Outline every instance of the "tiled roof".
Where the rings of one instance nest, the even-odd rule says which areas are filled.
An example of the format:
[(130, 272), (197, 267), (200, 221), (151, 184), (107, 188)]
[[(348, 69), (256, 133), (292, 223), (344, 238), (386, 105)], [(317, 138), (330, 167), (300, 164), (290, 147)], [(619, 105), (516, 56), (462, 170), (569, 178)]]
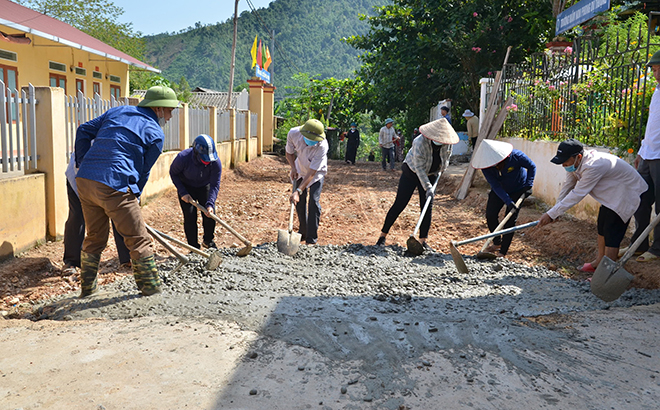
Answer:
[(128, 55), (81, 31), (63, 22), (8, 0), (0, 0), (0, 24), (24, 32), (101, 56), (155, 72), (161, 71)]

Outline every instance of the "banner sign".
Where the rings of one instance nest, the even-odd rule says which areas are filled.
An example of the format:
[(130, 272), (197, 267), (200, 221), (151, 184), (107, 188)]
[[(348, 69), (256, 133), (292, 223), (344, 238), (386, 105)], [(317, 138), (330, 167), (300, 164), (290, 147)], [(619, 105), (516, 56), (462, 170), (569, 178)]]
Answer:
[(610, 6), (610, 0), (582, 0), (558, 15), (556, 22), (556, 36), (592, 18), (597, 14), (609, 10)]
[(268, 83), (270, 83), (270, 73), (257, 65), (255, 67), (255, 76), (263, 80)]

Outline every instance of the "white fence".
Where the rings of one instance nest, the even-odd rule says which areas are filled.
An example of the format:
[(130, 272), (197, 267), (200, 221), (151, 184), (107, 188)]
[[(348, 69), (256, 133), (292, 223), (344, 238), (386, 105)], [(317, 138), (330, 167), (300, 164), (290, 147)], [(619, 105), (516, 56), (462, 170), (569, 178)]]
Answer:
[(230, 111), (218, 110), (217, 115), (217, 142), (224, 142), (230, 140)]
[(77, 96), (65, 96), (66, 134), (66, 161), (68, 162), (75, 147), (76, 130), (80, 125), (101, 115), (113, 107), (130, 104), (128, 98), (121, 98), (117, 100), (113, 97), (109, 100), (104, 100), (96, 93), (93, 98), (85, 97), (83, 93), (79, 91)]
[(20, 93), (15, 89), (11, 89), (5, 86), (4, 82), (0, 81), (0, 138), (1, 152), (0, 161), (2, 165), (0, 176), (13, 176), (24, 173), (27, 169), (37, 169), (36, 119), (35, 110), (36, 103), (34, 87), (30, 83), (27, 94), (23, 89)]
[(210, 135), (210, 110), (201, 108), (203, 109), (191, 108), (189, 106), (189, 134), (192, 140), (201, 134)]

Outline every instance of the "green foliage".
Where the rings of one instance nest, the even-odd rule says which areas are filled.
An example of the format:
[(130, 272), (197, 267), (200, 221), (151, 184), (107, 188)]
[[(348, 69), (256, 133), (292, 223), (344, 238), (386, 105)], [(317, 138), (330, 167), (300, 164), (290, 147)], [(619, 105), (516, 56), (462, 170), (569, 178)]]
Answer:
[(190, 103), (192, 99), (192, 93), (189, 84), (183, 75), (180, 79), (178, 84), (173, 84), (172, 87), (175, 92), (176, 92), (178, 100), (185, 103)]
[(415, 127), (427, 121), (429, 109), (440, 100), (451, 97), (458, 112), (466, 108), (477, 111), (480, 93), (479, 79), (501, 68), (507, 46), (513, 46), (510, 62), (540, 48), (549, 35), (554, 25), (550, 9), (551, 3), (546, 0), (479, 0), (460, 2), (448, 0), (421, 1), (416, 0), (394, 0), (393, 4), (379, 7), (374, 17), (361, 16), (370, 24), (369, 34), (352, 36), (346, 42), (362, 52), (363, 65), (358, 74), (364, 81), (373, 84), (370, 100), (377, 115), (383, 117), (397, 113), (403, 113), (406, 135)]
[[(244, 12), (239, 17), (234, 82), (242, 82), (255, 75), (249, 53), (256, 34), (269, 48), (273, 59), (274, 83), (277, 87), (276, 95), (281, 96), (287, 86), (295, 86), (294, 75), (300, 72), (314, 73), (319, 79), (352, 77), (360, 64), (357, 51), (340, 40), (344, 37), (365, 33), (368, 25), (358, 20), (358, 13), (371, 13), (372, 7), (380, 0), (277, 0), (264, 9), (258, 9), (259, 16), (268, 29), (275, 30), (276, 48), (271, 47), (270, 33), (266, 32), (257, 16), (250, 12)], [(178, 33), (168, 33), (146, 37), (147, 45), (146, 59), (162, 69), (165, 77), (173, 81), (184, 75), (193, 87), (198, 86), (224, 91), (228, 88), (233, 30), (233, 18), (224, 22), (204, 26), (200, 24)]]

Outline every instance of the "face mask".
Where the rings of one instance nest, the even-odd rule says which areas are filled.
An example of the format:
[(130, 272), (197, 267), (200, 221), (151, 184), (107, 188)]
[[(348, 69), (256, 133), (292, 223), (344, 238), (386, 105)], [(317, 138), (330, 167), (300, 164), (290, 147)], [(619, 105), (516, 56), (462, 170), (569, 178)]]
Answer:
[(165, 126), (167, 122), (167, 120), (163, 117), (158, 117), (158, 121), (159, 125), (161, 128)]
[(577, 157), (576, 160), (572, 165), (563, 168), (567, 171), (565, 172), (575, 172), (576, 170)]
[(437, 146), (441, 146), (442, 144), (442, 143), (432, 140), (432, 143)]
[(319, 143), (319, 141), (314, 141), (307, 138), (303, 136), (305, 143), (309, 146), (313, 146)]

